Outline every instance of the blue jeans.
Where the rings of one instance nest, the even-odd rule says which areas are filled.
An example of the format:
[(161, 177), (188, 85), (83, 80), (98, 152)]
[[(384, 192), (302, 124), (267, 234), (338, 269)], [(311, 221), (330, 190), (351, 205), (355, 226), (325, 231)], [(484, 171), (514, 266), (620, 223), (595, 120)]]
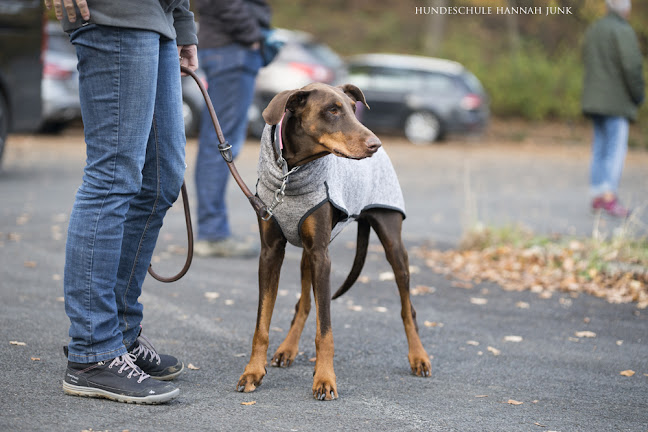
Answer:
[[(222, 47), (199, 50), (199, 62), (207, 77), (208, 91), (225, 138), (232, 147), (233, 157), (237, 156), (245, 140), (248, 121), (247, 112), (253, 99), (255, 78), (262, 65), (262, 59), (258, 50), (252, 50), (238, 44), (232, 44)], [(206, 108), (202, 115), (195, 175), (198, 201), (198, 239), (214, 241), (224, 239), (232, 235), (228, 219), (226, 201), (226, 189), (230, 175), (229, 170), (218, 149), (218, 139)]]
[(590, 193), (594, 197), (610, 192), (616, 194), (617, 192), (627, 152), (628, 142), (629, 123), (628, 118), (598, 115), (593, 115), (594, 137), (592, 147), (592, 154), (590, 170)]
[(185, 167), (184, 150), (185, 145), (178, 52), (175, 41), (166, 39), (155, 32), (106, 26), (90, 25), (74, 31), (70, 38), (77, 50), (82, 115), (84, 124), (87, 157), (82, 184), (77, 192), (69, 223), (64, 277), (65, 309), (71, 321), (68, 360), (81, 363), (99, 362), (122, 355), (137, 338), (143, 310), (138, 300), (165, 213), (177, 198), (183, 181)]

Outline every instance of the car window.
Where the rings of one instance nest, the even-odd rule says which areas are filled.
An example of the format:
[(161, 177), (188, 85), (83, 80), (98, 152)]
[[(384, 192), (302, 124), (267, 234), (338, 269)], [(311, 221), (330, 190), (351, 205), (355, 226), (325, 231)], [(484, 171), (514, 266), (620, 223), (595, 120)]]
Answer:
[(485, 92), (479, 80), (476, 76), (469, 72), (466, 72), (462, 75), (463, 81), (468, 88), (470, 92), (478, 94), (484, 94)]
[(424, 82), (423, 77), (419, 72), (405, 69), (381, 67), (357, 66), (352, 66), (350, 72), (350, 81), (359, 87), (373, 90), (391, 92), (401, 92), (414, 89), (421, 88)]
[(323, 65), (333, 68), (338, 68), (342, 66), (343, 62), (339, 56), (335, 52), (331, 50), (328, 46), (316, 43), (305, 43), (304, 48)]
[(432, 92), (437, 94), (442, 93), (449, 93), (455, 89), (455, 82), (453, 78), (447, 75), (436, 73), (423, 73), (423, 89), (426, 91)]

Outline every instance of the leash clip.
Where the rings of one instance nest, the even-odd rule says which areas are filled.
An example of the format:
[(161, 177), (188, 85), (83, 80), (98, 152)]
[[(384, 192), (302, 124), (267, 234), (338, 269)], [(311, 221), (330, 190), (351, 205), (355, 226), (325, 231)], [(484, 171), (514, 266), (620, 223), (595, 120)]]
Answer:
[(227, 142), (229, 141), (225, 141), (221, 143), (219, 143), (218, 148), (222, 156), (225, 160), (227, 163), (231, 163), (233, 160), (233, 156), (231, 150), (232, 146)]

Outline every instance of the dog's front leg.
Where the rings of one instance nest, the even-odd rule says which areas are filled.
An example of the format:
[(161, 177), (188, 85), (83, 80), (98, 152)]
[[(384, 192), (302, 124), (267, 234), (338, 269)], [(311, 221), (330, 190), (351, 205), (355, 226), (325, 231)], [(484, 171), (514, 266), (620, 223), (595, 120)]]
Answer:
[(259, 220), (259, 225), (261, 241), (261, 250), (259, 262), (259, 299), (256, 326), (253, 341), (251, 357), (237, 384), (237, 390), (241, 392), (251, 392), (259, 386), (266, 373), (267, 353), (269, 342), (269, 329), (278, 289), (280, 271), (284, 256), (286, 240), (274, 220), (266, 221)]
[(295, 307), (295, 313), (288, 334), (273, 356), (271, 364), (278, 367), (289, 367), (297, 356), (300, 338), (311, 308), (311, 288), (312, 282), (309, 259), (304, 251), (301, 261), (301, 295)]
[(316, 361), (312, 391), (315, 398), (319, 400), (332, 400), (338, 397), (333, 361), (334, 357), (334, 344), (331, 324), (330, 307), (331, 296), (330, 291), (330, 277), (331, 265), (328, 250), (330, 240), (332, 213), (330, 206), (324, 206), (312, 214), (302, 225), (302, 240), (306, 256), (310, 265), (316, 310)]

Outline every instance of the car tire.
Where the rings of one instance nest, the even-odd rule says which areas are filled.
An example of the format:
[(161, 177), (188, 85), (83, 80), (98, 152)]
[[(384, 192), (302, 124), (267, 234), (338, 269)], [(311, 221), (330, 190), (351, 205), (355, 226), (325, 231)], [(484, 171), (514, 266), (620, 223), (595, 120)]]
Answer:
[(0, 91), (0, 167), (1, 165), (2, 159), (9, 130), (9, 115), (8, 106), (5, 99), (4, 95)]
[(183, 112), (183, 116), (185, 127), (185, 133), (186, 137), (192, 138), (197, 137), (199, 133), (200, 121), (202, 113), (200, 108), (196, 107), (185, 99), (183, 99), (182, 108)]
[(406, 118), (404, 126), (404, 132), (407, 139), (414, 144), (419, 145), (428, 145), (441, 139), (443, 130), (440, 119), (433, 113), (426, 111), (417, 111), (412, 113)]
[(252, 137), (257, 139), (261, 138), (264, 129), (266, 124), (262, 116), (262, 111), (258, 102), (259, 101), (253, 101), (248, 110), (248, 135)]

